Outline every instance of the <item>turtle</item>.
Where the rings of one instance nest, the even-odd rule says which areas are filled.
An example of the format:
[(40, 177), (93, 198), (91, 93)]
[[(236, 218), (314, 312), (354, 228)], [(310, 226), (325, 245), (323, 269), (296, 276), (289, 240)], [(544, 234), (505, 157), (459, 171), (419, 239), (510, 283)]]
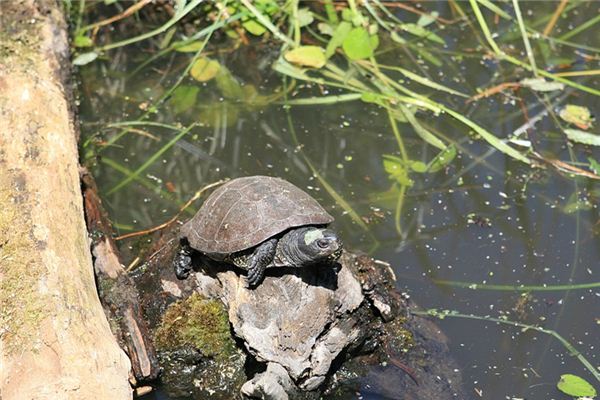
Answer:
[(258, 286), (264, 277), (266, 267), (301, 267), (322, 263), (332, 264), (339, 259), (343, 248), (342, 243), (337, 233), (327, 227), (334, 219), (313, 197), (284, 179), (260, 175), (236, 178), (219, 187), (208, 197), (194, 217), (180, 228), (180, 248), (172, 263), (178, 279), (186, 279), (192, 268), (192, 254), (196, 251), (214, 260), (234, 265), (247, 271), (247, 280), (251, 288)]

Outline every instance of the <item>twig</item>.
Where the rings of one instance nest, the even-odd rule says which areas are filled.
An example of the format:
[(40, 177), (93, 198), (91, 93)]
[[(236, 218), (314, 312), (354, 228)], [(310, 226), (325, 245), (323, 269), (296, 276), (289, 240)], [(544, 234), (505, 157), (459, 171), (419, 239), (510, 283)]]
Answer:
[(548, 36), (553, 29), (560, 16), (564, 10), (569, 0), (561, 0), (561, 1), (544, 30), (543, 33), (544, 36)]
[(151, 2), (153, 0), (142, 0), (127, 8), (125, 11), (110, 18), (94, 23), (82, 28), (81, 31), (85, 31), (99, 28), (103, 26), (111, 24), (119, 20), (127, 17), (133, 14)]
[(192, 198), (185, 203), (180, 209), (172, 218), (165, 222), (152, 228), (140, 231), (134, 232), (119, 236), (114, 239), (115, 241), (122, 240), (128, 238), (149, 234), (154, 232), (165, 228), (174, 223), (184, 210), (188, 207), (196, 200), (206, 191), (212, 188), (222, 184), (228, 180), (221, 180), (205, 186), (196, 192)]

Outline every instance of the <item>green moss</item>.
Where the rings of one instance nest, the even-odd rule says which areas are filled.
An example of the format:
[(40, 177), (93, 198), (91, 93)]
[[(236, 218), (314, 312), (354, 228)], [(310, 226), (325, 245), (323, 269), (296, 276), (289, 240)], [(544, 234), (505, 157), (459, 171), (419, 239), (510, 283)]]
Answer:
[[(15, 176), (0, 175), (0, 337), (9, 353), (26, 349), (35, 349), (36, 342), (40, 330), (39, 325), (45, 314), (44, 300), (39, 296), (38, 287), (42, 273), (40, 262), (32, 256), (39, 253), (35, 248), (35, 243), (31, 236), (31, 221), (26, 213), (28, 209), (27, 202), (27, 189), (24, 183), (24, 178), (14, 180)], [(18, 184), (19, 190), (14, 189)]]
[(173, 350), (186, 346), (191, 346), (199, 350), (203, 355), (220, 359), (230, 356), (234, 351), (235, 346), (231, 336), (227, 313), (221, 303), (215, 300), (208, 300), (196, 293), (188, 298), (170, 305), (163, 316), (161, 324), (155, 333), (155, 342), (159, 350)]

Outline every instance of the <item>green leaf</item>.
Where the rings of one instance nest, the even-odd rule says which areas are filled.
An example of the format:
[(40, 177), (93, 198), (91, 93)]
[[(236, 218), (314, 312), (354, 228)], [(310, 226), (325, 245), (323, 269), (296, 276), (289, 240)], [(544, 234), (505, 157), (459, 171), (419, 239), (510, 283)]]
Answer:
[(162, 40), (161, 40), (158, 48), (162, 50), (169, 46), (177, 30), (178, 29), (174, 27), (170, 29), (169, 29), (166, 33)]
[(446, 42), (442, 38), (433, 32), (418, 25), (413, 23), (400, 24), (400, 28), (405, 31), (416, 36), (429, 40), (443, 45)]
[(246, 31), (256, 36), (260, 36), (264, 34), (267, 30), (263, 25), (253, 19), (249, 19), (243, 22), (242, 21), (242, 25)]
[(383, 155), (383, 162), (384, 170), (389, 174), (390, 178), (396, 181), (400, 184), (406, 186), (413, 186), (413, 181), (408, 177), (408, 172), (404, 165), (403, 160), (395, 156), (389, 155)]
[(351, 31), (352, 25), (348, 22), (343, 21), (338, 25), (333, 33), (333, 35), (328, 44), (326, 48), (325, 55), (328, 58), (335, 53), (335, 50), (340, 46), (341, 46), (349, 32)]
[(600, 174), (600, 163), (599, 163), (594, 159), (590, 157), (588, 157), (589, 164), (589, 168), (596, 174)]
[(222, 67), (220, 72), (216, 75), (216, 84), (220, 91), (222, 95), (226, 98), (239, 100), (243, 100), (245, 95), (244, 89), (231, 73), (224, 67)]
[(423, 47), (416, 46), (414, 49), (418, 52), (420, 56), (430, 63), (436, 66), (437, 67), (442, 67), (443, 63), (440, 59), (435, 56), (430, 52)]
[(197, 100), (197, 96), (199, 92), (199, 88), (196, 86), (181, 85), (174, 91), (172, 96), (170, 100), (171, 105), (176, 115), (187, 110), (195, 106)]
[(301, 46), (285, 53), (284, 57), (287, 61), (297, 65), (308, 67), (316, 68), (320, 68), (324, 66), (326, 62), (326, 59), (324, 51), (321, 47), (317, 46)]
[(563, 83), (554, 81), (547, 81), (543, 78), (529, 78), (521, 81), (520, 84), (535, 91), (544, 92), (560, 90), (563, 90), (565, 85)]
[(400, 44), (405, 44), (407, 43), (405, 39), (400, 36), (397, 32), (392, 31), (390, 35), (390, 37), (392, 40), (393, 41)]
[(305, 71), (289, 63), (282, 59), (279, 59), (274, 65), (273, 69), (278, 72), (282, 74), (286, 75), (299, 80), (310, 80), (310, 76), (306, 75)]
[(90, 47), (94, 44), (91, 38), (87, 36), (83, 35), (79, 35), (75, 37), (74, 42), (74, 46), (79, 48), (84, 47)]
[(380, 105), (383, 105), (383, 98), (381, 95), (371, 92), (364, 92), (362, 93), (361, 94), (361, 100), (364, 102), (368, 103), (372, 103)]
[(317, 28), (321, 34), (329, 36), (333, 36), (334, 32), (333, 28), (329, 24), (324, 22), (321, 22), (317, 24)]
[(73, 61), (73, 64), (76, 65), (80, 66), (85, 65), (95, 60), (98, 56), (99, 55), (95, 52), (89, 52), (78, 55)]
[(410, 166), (413, 171), (419, 173), (424, 173), (428, 171), (428, 168), (426, 164), (421, 161), (410, 161)]
[[(347, 56), (352, 60), (358, 60), (368, 58), (372, 56), (374, 51), (378, 44), (378, 40), (377, 35), (371, 36), (362, 26), (351, 30), (345, 38), (342, 44), (343, 49)], [(371, 39), (374, 37), (377, 39)]]
[(409, 108), (401, 103), (399, 103), (400, 110), (406, 119), (411, 125), (414, 129), (417, 134), (425, 141), (431, 145), (440, 149), (443, 150), (447, 148), (446, 144), (427, 129), (421, 125)]
[(564, 129), (564, 132), (569, 140), (580, 143), (590, 145), (596, 146), (600, 146), (600, 135), (594, 134), (580, 130), (574, 129)]
[(453, 146), (448, 146), (447, 148), (439, 152), (437, 156), (433, 159), (432, 159), (428, 165), (428, 172), (433, 173), (437, 172), (441, 170), (453, 161), (457, 154), (456, 148)]
[(569, 374), (561, 375), (560, 381), (557, 384), (558, 389), (564, 393), (571, 396), (578, 397), (595, 397), (597, 393), (593, 386), (583, 379), (575, 375)]
[(588, 108), (586, 107), (569, 104), (559, 111), (559, 116), (565, 121), (571, 123), (583, 129), (588, 129), (592, 124), (593, 118)]
[(314, 18), (312, 12), (307, 8), (302, 8), (298, 10), (297, 18), (300, 27), (303, 27), (311, 24), (314, 20)]
[(350, 8), (343, 8), (342, 11), (342, 20), (350, 22), (354, 18), (354, 14)]
[(199, 58), (194, 64), (190, 70), (190, 75), (196, 80), (201, 82), (205, 82), (210, 80), (214, 78), (219, 72), (221, 68), (220, 64), (217, 61), (206, 58)]
[[(175, 51), (179, 52), (188, 53), (195, 53), (202, 49), (204, 45), (204, 41), (195, 41), (188, 44), (182, 46), (176, 47)], [(174, 44), (177, 45), (177, 43)]]
[(431, 24), (431, 23), (435, 22), (435, 21), (439, 15), (438, 11), (434, 11), (429, 14), (422, 14), (417, 22), (417, 25), (424, 27)]

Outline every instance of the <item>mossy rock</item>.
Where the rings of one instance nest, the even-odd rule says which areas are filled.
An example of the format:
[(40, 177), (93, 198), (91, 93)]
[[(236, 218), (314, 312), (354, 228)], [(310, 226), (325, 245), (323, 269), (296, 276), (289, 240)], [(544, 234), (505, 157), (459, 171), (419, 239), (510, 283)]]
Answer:
[(223, 359), (233, 355), (235, 348), (235, 344), (232, 338), (227, 314), (222, 304), (216, 300), (209, 300), (196, 293), (183, 300), (171, 304), (163, 315), (162, 321), (155, 333), (155, 343), (159, 351), (171, 351), (187, 347), (193, 347), (207, 357), (212, 357), (218, 359)]

